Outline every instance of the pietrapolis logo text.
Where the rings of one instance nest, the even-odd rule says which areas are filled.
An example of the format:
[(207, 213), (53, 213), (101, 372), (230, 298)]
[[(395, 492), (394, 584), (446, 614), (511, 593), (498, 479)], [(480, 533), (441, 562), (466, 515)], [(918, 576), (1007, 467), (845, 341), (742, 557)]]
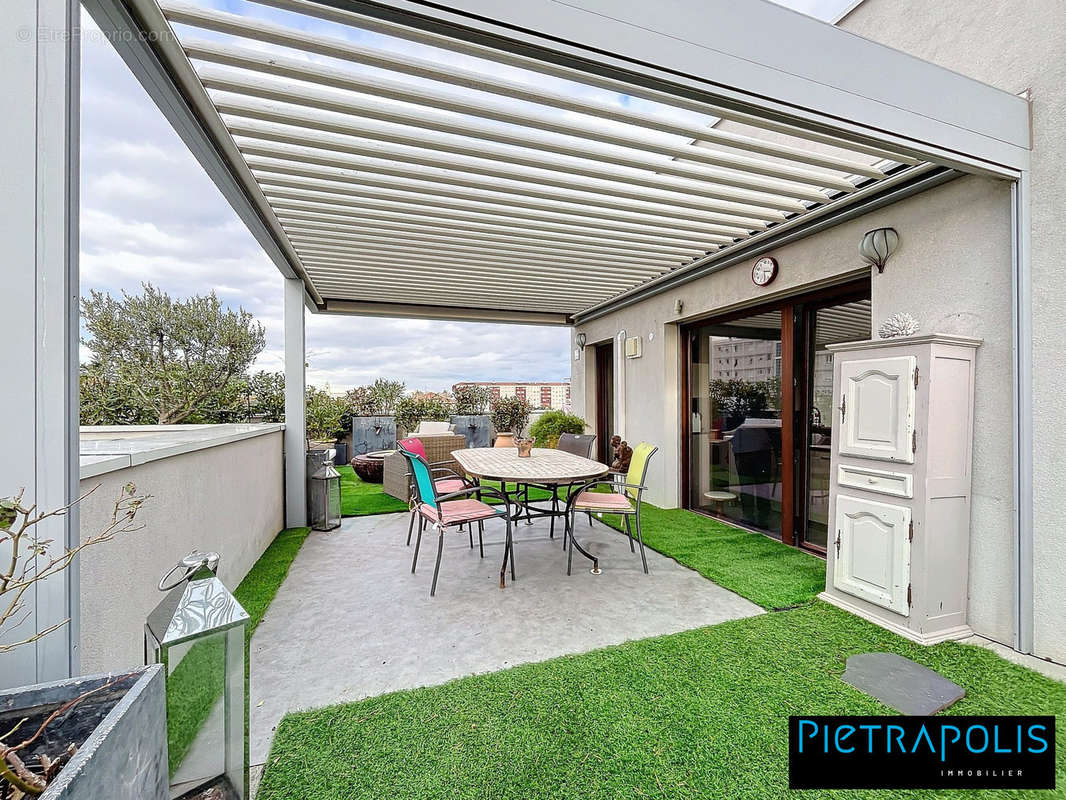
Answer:
[(1054, 717), (897, 717), (792, 716), (789, 722), (789, 759), (790, 789), (836, 788), (981, 788), (1052, 789), (1055, 785), (1055, 732)]

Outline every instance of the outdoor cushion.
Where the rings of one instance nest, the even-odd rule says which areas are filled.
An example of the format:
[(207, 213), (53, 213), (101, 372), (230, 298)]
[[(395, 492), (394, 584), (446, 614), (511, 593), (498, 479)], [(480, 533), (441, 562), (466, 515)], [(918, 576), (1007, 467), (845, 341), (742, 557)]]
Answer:
[[(440, 520), (441, 524), (447, 526), (495, 517), (503, 512), (473, 498), (439, 502)], [(426, 504), (420, 504), (419, 509), (420, 513), (428, 520), (434, 523), (438, 522), (437, 510)]]
[(454, 425), (448, 422), (440, 421), (421, 421), (415, 435), (438, 434), (448, 434), (454, 432)]
[(597, 510), (618, 513), (630, 512), (634, 510), (630, 501), (624, 494), (586, 491), (579, 494), (576, 499), (574, 507), (581, 510)]
[(445, 478), (434, 481), (435, 490), (440, 494), (446, 494), (460, 490), (466, 487), (466, 483), (462, 480), (457, 478)]

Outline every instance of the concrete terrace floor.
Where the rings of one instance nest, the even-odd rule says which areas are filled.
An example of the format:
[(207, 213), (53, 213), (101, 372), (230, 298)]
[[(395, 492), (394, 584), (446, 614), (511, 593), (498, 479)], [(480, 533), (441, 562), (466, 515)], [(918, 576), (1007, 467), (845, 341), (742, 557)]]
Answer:
[(281, 717), (293, 711), (352, 701), (397, 690), (443, 683), (455, 678), (759, 614), (763, 609), (660, 554), (647, 550), (650, 575), (644, 575), (638, 553), (630, 553), (627, 538), (602, 524), (578, 520), (578, 540), (600, 558), (602, 575), (590, 575), (590, 563), (575, 551), (573, 576), (568, 577), (559, 534), (551, 541), (546, 520), (514, 526), (517, 579), (502, 590), (497, 586), (504, 539), (502, 522), (486, 522), (484, 559), (478, 558), (477, 539), (471, 551), (465, 532), (447, 534), (436, 597), (428, 597), (437, 543), (430, 530), (423, 538), (417, 575), (409, 573), (413, 546), (406, 547), (407, 513), (345, 519), (341, 528), (329, 533), (311, 532), (251, 643), (250, 764), (257, 779)]

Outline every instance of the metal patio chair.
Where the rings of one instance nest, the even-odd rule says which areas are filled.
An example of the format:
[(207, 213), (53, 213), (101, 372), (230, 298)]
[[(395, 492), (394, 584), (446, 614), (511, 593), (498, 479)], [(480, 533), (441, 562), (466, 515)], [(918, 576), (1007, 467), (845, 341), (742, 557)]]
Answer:
[[(416, 437), (401, 438), (396, 443), (399, 450), (414, 454), (426, 461), (433, 475), (442, 475), (448, 477), (434, 477), (434, 486), (437, 492), (446, 493), (477, 485), (448, 465), (452, 461), (434, 462), (429, 462), (424, 443)], [(410, 513), (410, 521), (406, 544), (410, 547), (414, 523), (417, 516), (415, 497), (414, 474), (410, 470), (409, 475), (410, 485), (408, 490)], [(472, 531), (468, 530), (470, 545), (473, 549)]]
[[(613, 478), (599, 479), (585, 483), (572, 493), (567, 501), (566, 526), (564, 532), (564, 545), (568, 550), (567, 574), (571, 575), (574, 539), (573, 532), (577, 511), (602, 514), (615, 514), (623, 516), (632, 552), (634, 552), (633, 529), (631, 519), (635, 518), (636, 538), (639, 543), (644, 572), (649, 572), (642, 535), (640, 520), (641, 499), (646, 487), (646, 475), (651, 458), (659, 448), (641, 441), (634, 449), (624, 484), (619, 484)], [(600, 486), (608, 486), (622, 491), (603, 492), (590, 490)]]
[[(509, 564), (512, 581), (515, 579), (511, 515), (511, 505), (507, 495), (492, 488), (473, 485), (454, 491), (438, 494), (429, 464), (420, 456), (404, 448), (398, 449), (408, 461), (414, 477), (414, 490), (417, 504), (415, 508), (419, 516), (418, 532), (410, 572), (415, 573), (422, 535), (427, 524), (433, 526), (438, 532), (438, 546), (430, 596), (434, 596), (438, 578), (446, 529), (477, 523), (481, 548), (481, 557), (484, 557), (483, 540), (484, 520), (502, 518), (507, 526), (503, 561), (500, 573), (500, 587), (504, 589), (506, 572)], [(494, 507), (478, 499), (485, 494), (500, 499), (504, 508)], [(469, 496), (476, 494), (477, 498)]]
[[(551, 504), (550, 538), (554, 539), (555, 518), (560, 512), (560, 499), (565, 503), (570, 491), (576, 483), (569, 484), (524, 484), (516, 489), (523, 494), (527, 510), (529, 507), (529, 492), (531, 488), (543, 489), (552, 493)], [(593, 434), (583, 434), (561, 433), (555, 449), (586, 458), (591, 458), (592, 449), (597, 436)], [(560, 490), (565, 490), (567, 496), (560, 498)], [(527, 511), (527, 523), (531, 518), (531, 514)], [(591, 514), (589, 520), (591, 526)]]

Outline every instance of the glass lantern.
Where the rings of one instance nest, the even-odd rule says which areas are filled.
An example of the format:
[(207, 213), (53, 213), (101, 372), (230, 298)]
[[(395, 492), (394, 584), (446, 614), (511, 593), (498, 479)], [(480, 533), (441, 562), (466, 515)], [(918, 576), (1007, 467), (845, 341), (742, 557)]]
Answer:
[(168, 594), (145, 622), (145, 663), (163, 663), (166, 677), (167, 725), (171, 797), (186, 800), (248, 800), (247, 736), (249, 705), (247, 689), (245, 645), (249, 616), (216, 575), (219, 555), (194, 551), (162, 578), (158, 587)]
[(311, 524), (314, 530), (325, 531), (332, 530), (339, 527), (341, 523), (341, 497), (340, 474), (332, 463), (323, 463), (311, 476), (311, 492), (310, 502)]

